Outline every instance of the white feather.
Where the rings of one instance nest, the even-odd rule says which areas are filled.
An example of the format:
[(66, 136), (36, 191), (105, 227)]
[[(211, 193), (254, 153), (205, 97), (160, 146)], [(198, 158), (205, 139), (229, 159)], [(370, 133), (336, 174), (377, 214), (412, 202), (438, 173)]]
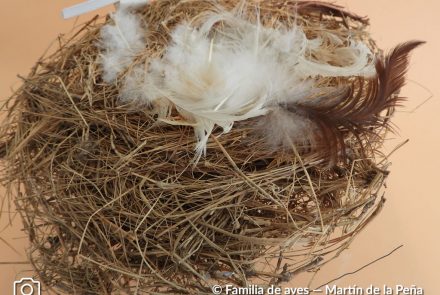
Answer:
[[(153, 75), (148, 71), (144, 65), (137, 66), (126, 75), (124, 83), (120, 91), (119, 97), (122, 103), (134, 103), (136, 107), (145, 107), (152, 108), (153, 113), (157, 114), (160, 118), (164, 118), (168, 117), (172, 109), (172, 105), (170, 101), (165, 99), (158, 99), (163, 93), (159, 87), (161, 86), (161, 80), (157, 75)], [(153, 63), (152, 69), (155, 69), (155, 66), (159, 66), (161, 64)]]
[(308, 59), (304, 56), (300, 56), (300, 62), (298, 63), (297, 70), (301, 72), (305, 75), (313, 76), (332, 77), (365, 76), (365, 77), (372, 77), (376, 72), (371, 51), (364, 43), (353, 42), (347, 47), (337, 48), (330, 54), (332, 63), (342, 65), (344, 66), (337, 66)]
[(137, 54), (145, 48), (145, 43), (144, 39), (145, 33), (145, 29), (141, 26), (141, 21), (138, 15), (131, 13), (129, 7), (124, 6), (111, 15), (114, 23), (115, 24), (106, 24), (101, 30), (101, 44), (103, 51), (102, 55), (103, 77), (104, 81), (111, 82), (116, 79), (118, 75), (130, 65)]
[[(123, 99), (158, 105), (162, 119), (165, 120), (172, 103), (183, 117), (180, 124), (193, 126), (198, 143), (196, 147), (196, 161), (205, 152), (208, 139), (216, 126), (220, 126), (224, 132), (230, 132), (234, 122), (276, 112), (278, 104), (303, 100), (315, 94), (318, 87), (316, 83), (320, 77), (339, 76), (369, 76), (375, 73), (373, 54), (365, 44), (357, 42), (348, 43), (334, 35), (308, 39), (300, 26), (296, 26), (291, 29), (275, 29), (263, 27), (258, 23), (251, 23), (243, 18), (228, 12), (221, 12), (208, 15), (203, 23), (196, 28), (189, 23), (179, 24), (171, 34), (171, 41), (163, 57), (152, 61), (148, 69), (137, 68), (128, 74), (121, 95)], [(110, 40), (118, 40), (117, 46), (109, 47), (108, 52), (112, 52), (119, 65), (126, 67), (133, 55), (126, 55), (125, 44), (120, 41), (114, 27), (109, 27), (103, 34)], [(309, 123), (297, 123), (288, 130), (280, 130), (284, 133), (300, 135)], [(275, 129), (281, 129), (280, 125), (289, 126), (285, 114), (277, 112), (279, 119), (273, 123)], [(138, 49), (143, 46), (137, 33), (131, 39), (130, 48)], [(114, 78), (117, 71), (111, 72), (110, 62), (107, 67), (107, 78)], [(322, 45), (324, 40), (333, 40), (334, 47)], [(214, 26), (221, 21), (222, 26)], [(322, 59), (312, 58), (320, 55)]]

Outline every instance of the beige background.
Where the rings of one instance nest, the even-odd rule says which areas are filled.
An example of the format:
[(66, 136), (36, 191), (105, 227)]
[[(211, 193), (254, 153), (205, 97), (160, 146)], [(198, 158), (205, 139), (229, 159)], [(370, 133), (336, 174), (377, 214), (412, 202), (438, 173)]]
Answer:
[[(393, 165), (388, 185), (386, 206), (379, 217), (363, 231), (348, 251), (317, 275), (312, 286), (317, 286), (342, 274), (356, 269), (382, 255), (401, 244), (406, 245), (393, 255), (356, 274), (337, 281), (338, 286), (358, 285), (367, 286), (372, 284), (377, 286), (403, 284), (410, 286), (414, 284), (425, 288), (425, 294), (431, 295), (439, 294), (435, 279), (439, 279), (440, 256), (439, 252), (440, 198), (438, 190), (440, 178), (438, 174), (440, 145), (440, 104), (439, 99), (440, 51), (438, 11), (440, 4), (437, 0), (405, 1), (377, 0), (339, 0), (338, 3), (361, 15), (368, 15), (371, 20), (371, 33), (382, 48), (389, 49), (400, 42), (412, 39), (421, 39), (429, 42), (413, 54), (408, 84), (403, 93), (410, 98), (406, 108), (397, 114), (394, 121), (400, 129), (400, 134), (390, 141), (390, 148), (409, 137), (410, 141), (392, 157)], [(0, 99), (4, 99), (11, 94), (11, 89), (20, 86), (16, 74), (26, 75), (30, 68), (51, 42), (60, 33), (65, 33), (72, 29), (75, 20), (64, 21), (60, 16), (60, 9), (80, 1), (40, 0), (36, 1), (22, 0), (1, 0), (0, 19)], [(30, 265), (4, 263), (26, 261), (25, 249), (26, 237), (20, 230), (21, 226), (18, 217), (10, 221), (15, 211), (4, 204), (0, 222), (0, 294), (12, 294), (12, 282), (29, 272)], [(414, 113), (409, 112), (432, 95), (431, 99)], [(310, 276), (303, 275), (293, 285), (303, 284)], [(87, 15), (75, 21), (81, 23), (93, 15)]]

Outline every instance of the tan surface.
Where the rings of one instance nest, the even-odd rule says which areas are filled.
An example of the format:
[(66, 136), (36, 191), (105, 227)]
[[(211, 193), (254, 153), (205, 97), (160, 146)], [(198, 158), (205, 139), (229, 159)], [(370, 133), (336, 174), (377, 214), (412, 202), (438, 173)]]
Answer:
[[(435, 280), (439, 275), (440, 255), (437, 251), (440, 240), (438, 236), (440, 221), (438, 210), (440, 203), (438, 190), (437, 169), (440, 165), (440, 161), (437, 154), (440, 150), (440, 133), (437, 127), (440, 122), (439, 82), (440, 60), (437, 55), (440, 51), (440, 42), (435, 37), (440, 30), (437, 14), (440, 4), (437, 0), (410, 1), (383, 1), (341, 0), (337, 2), (362, 15), (368, 15), (371, 20), (371, 32), (382, 48), (388, 49), (400, 42), (412, 39), (420, 39), (428, 41), (426, 45), (416, 51), (413, 56), (410, 71), (408, 76), (410, 80), (403, 94), (411, 98), (407, 105), (406, 111), (411, 110), (431, 95), (428, 90), (421, 88), (421, 84), (432, 92), (433, 98), (413, 114), (399, 112), (394, 120), (400, 131), (400, 135), (390, 142), (390, 148), (409, 137), (410, 143), (393, 155), (392, 173), (388, 181), (387, 200), (385, 208), (380, 215), (352, 244), (351, 249), (317, 275), (312, 286), (317, 286), (342, 274), (353, 270), (375, 259), (401, 244), (406, 245), (392, 256), (356, 274), (338, 281), (337, 284), (342, 287), (353, 285), (368, 286), (372, 284), (376, 286), (403, 284), (410, 286), (414, 284), (425, 288), (425, 294), (439, 294), (435, 290)], [(17, 88), (19, 83), (16, 77), (18, 73), (25, 75), (54, 38), (60, 33), (68, 32), (76, 20), (63, 21), (60, 16), (60, 9), (80, 1), (64, 0), (42, 0), (36, 1), (22, 0), (4, 1), (0, 13), (0, 98), (4, 99), (11, 94), (11, 87)], [(13, 226), (3, 230), (10, 220), (7, 215), (8, 207), (3, 205), (0, 226), (0, 262), (17, 261), (26, 261), (24, 250), (26, 243), (26, 237), (20, 230), (21, 226), (17, 217), (13, 221)], [(12, 294), (12, 281), (24, 275), (23, 271), (31, 269), (29, 265), (0, 265), (0, 294)], [(310, 276), (303, 275), (293, 284), (297, 286), (305, 283)], [(88, 19), (89, 15), (79, 19), (80, 23)], [(5, 241), (15, 248), (14, 252)]]

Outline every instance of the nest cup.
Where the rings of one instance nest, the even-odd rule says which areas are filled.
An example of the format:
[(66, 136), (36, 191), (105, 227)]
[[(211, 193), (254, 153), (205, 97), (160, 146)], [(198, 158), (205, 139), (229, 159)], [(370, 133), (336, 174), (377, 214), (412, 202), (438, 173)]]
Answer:
[[(260, 117), (237, 122), (229, 133), (223, 133), (217, 128), (209, 138), (206, 154), (194, 163), (195, 131), (189, 126), (179, 126), (160, 121), (147, 107), (137, 107), (119, 100), (121, 78), (114, 83), (103, 82), (98, 40), (102, 26), (113, 20), (94, 18), (68, 39), (63, 39), (56, 52), (40, 60), (8, 103), (8, 118), (1, 131), (2, 152), (6, 165), (2, 179), (24, 222), (24, 228), (30, 239), (29, 257), (40, 279), (47, 288), (71, 294), (137, 293), (142, 294), (211, 294), (213, 284), (244, 286), (254, 283), (263, 288), (291, 281), (301, 272), (315, 270), (346, 248), (355, 236), (382, 208), (384, 200), (379, 194), (387, 174), (388, 161), (379, 152), (386, 130), (383, 126), (377, 128), (368, 139), (368, 149), (348, 131), (343, 133), (347, 155), (331, 165), (313, 149), (296, 142), (285, 148), (274, 150), (265, 143), (265, 139), (254, 134)], [(260, 18), (261, 24), (267, 27), (282, 24), (287, 27), (300, 23), (311, 36), (318, 27), (366, 42), (375, 53), (380, 54), (366, 31), (367, 20), (328, 3), (271, 0), (247, 3), (242, 10), (250, 22)], [(221, 5), (232, 12), (241, 2), (235, 1), (188, 1), (165, 0), (154, 2), (135, 11), (151, 29), (148, 36), (151, 44), (132, 64), (164, 55), (172, 29), (181, 22), (194, 20)], [(328, 84), (353, 81), (348, 78), (328, 79)], [(388, 117), (392, 111), (391, 105), (383, 116)]]

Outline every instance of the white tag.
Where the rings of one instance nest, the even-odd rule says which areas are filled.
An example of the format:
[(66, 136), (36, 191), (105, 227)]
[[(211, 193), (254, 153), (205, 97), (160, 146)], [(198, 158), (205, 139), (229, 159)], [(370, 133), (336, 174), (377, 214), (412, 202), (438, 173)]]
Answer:
[(88, 0), (90, 1), (80, 3), (76, 5), (63, 9), (62, 13), (65, 20), (66, 19), (71, 18), (99, 9), (112, 4), (119, 3), (124, 6), (138, 6), (147, 4), (149, 0)]

